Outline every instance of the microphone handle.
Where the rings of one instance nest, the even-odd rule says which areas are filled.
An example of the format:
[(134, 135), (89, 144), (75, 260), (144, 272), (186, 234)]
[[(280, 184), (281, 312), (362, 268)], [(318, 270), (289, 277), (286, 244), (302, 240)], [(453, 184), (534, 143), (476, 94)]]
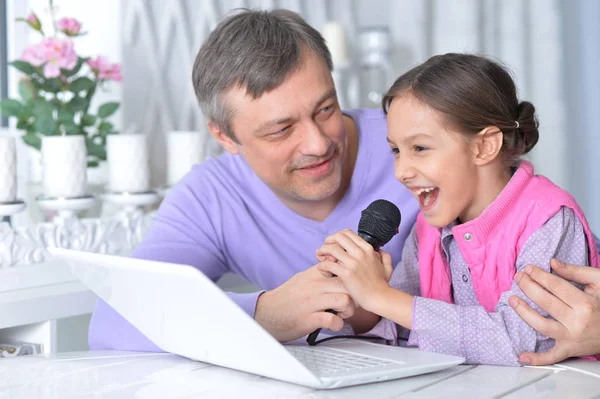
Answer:
[[(358, 235), (370, 244), (372, 245), (375, 251), (378, 251), (380, 246), (379, 241), (370, 235), (359, 231)], [(319, 334), (320, 334), (321, 328), (319, 328), (314, 331), (308, 335), (307, 339), (307, 343), (311, 346), (316, 345), (316, 340)], [(324, 311), (337, 315), (336, 311), (331, 309), (327, 309)], [(335, 277), (335, 275), (332, 276)]]

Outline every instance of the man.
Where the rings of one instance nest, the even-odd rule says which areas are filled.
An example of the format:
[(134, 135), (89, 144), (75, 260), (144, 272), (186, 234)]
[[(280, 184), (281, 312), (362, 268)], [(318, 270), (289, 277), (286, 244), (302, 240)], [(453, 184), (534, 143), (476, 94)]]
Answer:
[[(198, 53), (193, 70), (193, 84), (211, 134), (226, 150), (226, 154), (197, 166), (174, 187), (162, 204), (147, 237), (132, 255), (137, 258), (193, 265), (215, 281), (228, 271), (240, 275), (265, 291), (248, 294), (229, 293), (230, 297), (278, 340), (287, 341), (301, 337), (318, 328), (341, 330), (344, 319), (354, 314), (353, 302), (337, 279), (324, 277), (313, 265), (317, 263), (315, 253), (328, 235), (345, 228), (356, 229), (361, 213), (374, 199), (385, 198), (396, 204), (403, 215), (400, 231), (383, 249), (391, 253), (394, 266), (399, 261), (404, 241), (416, 218), (418, 204), (411, 194), (396, 181), (393, 170), (393, 156), (386, 142), (386, 122), (381, 110), (357, 110), (341, 113), (331, 75), (332, 62), (323, 38), (299, 16), (289, 11), (278, 10), (270, 12), (245, 11), (222, 21), (210, 35)], [(160, 350), (104, 302), (99, 301), (91, 321), (89, 341), (92, 349)], [(325, 309), (335, 309), (339, 314), (328, 313)]]

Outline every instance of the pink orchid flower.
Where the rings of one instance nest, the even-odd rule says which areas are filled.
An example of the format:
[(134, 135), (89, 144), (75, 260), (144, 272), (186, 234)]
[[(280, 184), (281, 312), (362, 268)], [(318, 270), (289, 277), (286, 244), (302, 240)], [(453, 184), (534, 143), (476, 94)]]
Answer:
[(25, 49), (21, 57), (21, 60), (26, 62), (36, 67), (38, 67), (45, 63), (46, 61), (44, 53), (44, 49), (40, 42), (32, 45)]
[(32, 28), (39, 31), (41, 28), (41, 23), (35, 13), (31, 13), (27, 18), (27, 22), (30, 26)]
[(75, 36), (79, 34), (81, 30), (81, 26), (80, 22), (73, 18), (63, 18), (58, 21), (57, 25), (60, 31), (64, 33), (69, 36)]
[(42, 41), (41, 46), (43, 47), (44, 55), (46, 62), (43, 72), (45, 77), (49, 78), (58, 77), (60, 74), (60, 68), (69, 70), (74, 68), (77, 62), (77, 56), (73, 48), (73, 44), (70, 40), (66, 39), (47, 38)]
[(112, 64), (108, 62), (107, 58), (103, 56), (99, 56), (94, 59), (88, 60), (88, 64), (95, 74), (97, 74), (98, 78), (102, 80), (113, 80), (119, 82), (123, 80), (119, 64), (117, 63)]

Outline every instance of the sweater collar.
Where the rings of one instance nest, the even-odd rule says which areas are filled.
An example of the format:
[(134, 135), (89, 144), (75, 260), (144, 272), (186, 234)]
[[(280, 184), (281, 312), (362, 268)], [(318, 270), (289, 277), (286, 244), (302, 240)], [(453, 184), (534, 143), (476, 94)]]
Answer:
[(495, 200), (477, 217), (469, 222), (454, 226), (452, 230), (454, 237), (469, 234), (477, 242), (487, 242), (488, 237), (498, 228), (502, 221), (509, 213), (523, 190), (534, 175), (534, 169), (532, 164), (527, 161), (521, 161), (520, 166), (510, 180)]

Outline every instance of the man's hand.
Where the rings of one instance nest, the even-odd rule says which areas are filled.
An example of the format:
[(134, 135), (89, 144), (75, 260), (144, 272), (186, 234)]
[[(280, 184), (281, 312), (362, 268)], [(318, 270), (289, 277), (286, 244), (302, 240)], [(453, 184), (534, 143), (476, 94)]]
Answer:
[[(522, 353), (519, 360), (524, 363), (532, 365), (546, 365), (558, 362), (570, 357), (600, 354), (600, 269), (582, 266), (576, 266), (552, 260), (551, 267), (561, 278), (534, 266), (527, 266), (524, 273), (516, 273), (515, 281), (528, 297), (556, 320), (551, 320), (543, 317), (515, 295), (510, 298), (509, 303), (522, 318), (533, 328), (543, 334), (556, 340), (555, 346), (546, 353)], [(587, 285), (583, 292), (565, 280)]]
[[(304, 271), (299, 273), (274, 290), (265, 292), (259, 297), (255, 313), (255, 320), (280, 342), (290, 341), (304, 336), (319, 328), (323, 328), (335, 331), (342, 329), (344, 325), (343, 319), (351, 317), (354, 313), (355, 306), (339, 278), (325, 276), (314, 266)], [(337, 311), (337, 316), (324, 310), (331, 309)]]

